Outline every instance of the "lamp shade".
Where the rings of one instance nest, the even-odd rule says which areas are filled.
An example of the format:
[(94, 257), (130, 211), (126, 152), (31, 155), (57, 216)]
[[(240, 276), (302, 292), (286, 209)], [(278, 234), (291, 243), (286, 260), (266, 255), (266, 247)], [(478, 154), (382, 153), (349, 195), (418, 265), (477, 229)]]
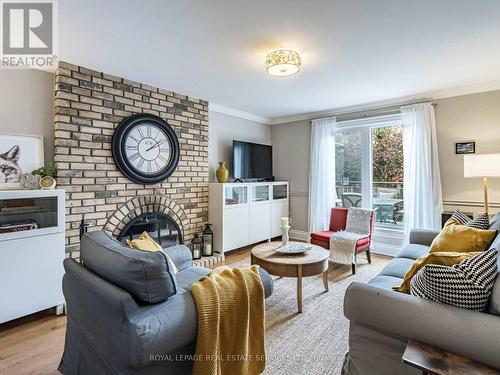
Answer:
[(467, 178), (490, 177), (500, 177), (500, 154), (481, 154), (479, 155), (464, 155), (464, 177)]

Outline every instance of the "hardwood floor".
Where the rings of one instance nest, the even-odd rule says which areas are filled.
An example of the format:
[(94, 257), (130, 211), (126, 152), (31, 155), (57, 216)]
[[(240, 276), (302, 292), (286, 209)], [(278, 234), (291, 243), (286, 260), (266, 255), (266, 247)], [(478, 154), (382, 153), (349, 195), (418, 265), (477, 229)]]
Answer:
[[(63, 352), (66, 321), (66, 316), (56, 316), (53, 310), (47, 310), (17, 320), (0, 325), (0, 375), (50, 375), (59, 374), (57, 367)], [(231, 266), (242, 266), (250, 264), (250, 246), (227, 254), (224, 264)], [(336, 272), (330, 272), (329, 281), (333, 282), (350, 274), (350, 267), (335, 267)], [(390, 258), (374, 254), (372, 261), (376, 263), (386, 262)], [(360, 258), (360, 263), (364, 261)]]
[(64, 348), (64, 338), (66, 323), (66, 316), (56, 316), (53, 310), (47, 310), (42, 312), (1, 325), (0, 326), (0, 374), (4, 375), (21, 375), (42, 374), (46, 375), (59, 374), (56, 370)]

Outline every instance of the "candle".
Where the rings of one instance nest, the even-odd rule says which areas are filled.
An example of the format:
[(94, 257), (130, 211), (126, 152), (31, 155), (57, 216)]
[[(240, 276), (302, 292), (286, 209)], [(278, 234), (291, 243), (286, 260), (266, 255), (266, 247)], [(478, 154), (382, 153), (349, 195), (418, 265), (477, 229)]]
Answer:
[(204, 250), (205, 248), (204, 255), (208, 255), (211, 254), (211, 244), (206, 244)]
[(200, 250), (198, 249), (194, 249), (193, 252), (193, 258), (196, 259), (200, 258)]
[(282, 227), (286, 227), (289, 226), (289, 219), (288, 217), (285, 217), (281, 218), (281, 225)]

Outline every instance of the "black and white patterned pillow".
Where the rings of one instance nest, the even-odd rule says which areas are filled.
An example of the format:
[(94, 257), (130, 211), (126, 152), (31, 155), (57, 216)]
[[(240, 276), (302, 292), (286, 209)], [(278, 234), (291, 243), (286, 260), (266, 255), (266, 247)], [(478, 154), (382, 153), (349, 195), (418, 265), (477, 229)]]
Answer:
[(488, 215), (485, 213), (479, 214), (476, 218), (472, 219), (461, 212), (462, 211), (457, 210), (451, 215), (450, 219), (454, 220), (465, 226), (473, 228), (487, 230), (490, 224)]
[(484, 311), (487, 307), (491, 292), (497, 276), (497, 250), (488, 250), (451, 267), (429, 264), (424, 267), (411, 279), (410, 286), (410, 290), (412, 295), (438, 302), (477, 311)]

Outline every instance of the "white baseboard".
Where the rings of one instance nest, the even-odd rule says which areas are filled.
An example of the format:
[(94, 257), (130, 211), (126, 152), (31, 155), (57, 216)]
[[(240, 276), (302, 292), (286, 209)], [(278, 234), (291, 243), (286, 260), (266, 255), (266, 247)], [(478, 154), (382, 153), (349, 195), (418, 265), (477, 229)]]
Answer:
[(293, 239), (307, 242), (309, 239), (309, 233), (306, 231), (291, 229), (290, 228), (289, 235), (291, 239)]

